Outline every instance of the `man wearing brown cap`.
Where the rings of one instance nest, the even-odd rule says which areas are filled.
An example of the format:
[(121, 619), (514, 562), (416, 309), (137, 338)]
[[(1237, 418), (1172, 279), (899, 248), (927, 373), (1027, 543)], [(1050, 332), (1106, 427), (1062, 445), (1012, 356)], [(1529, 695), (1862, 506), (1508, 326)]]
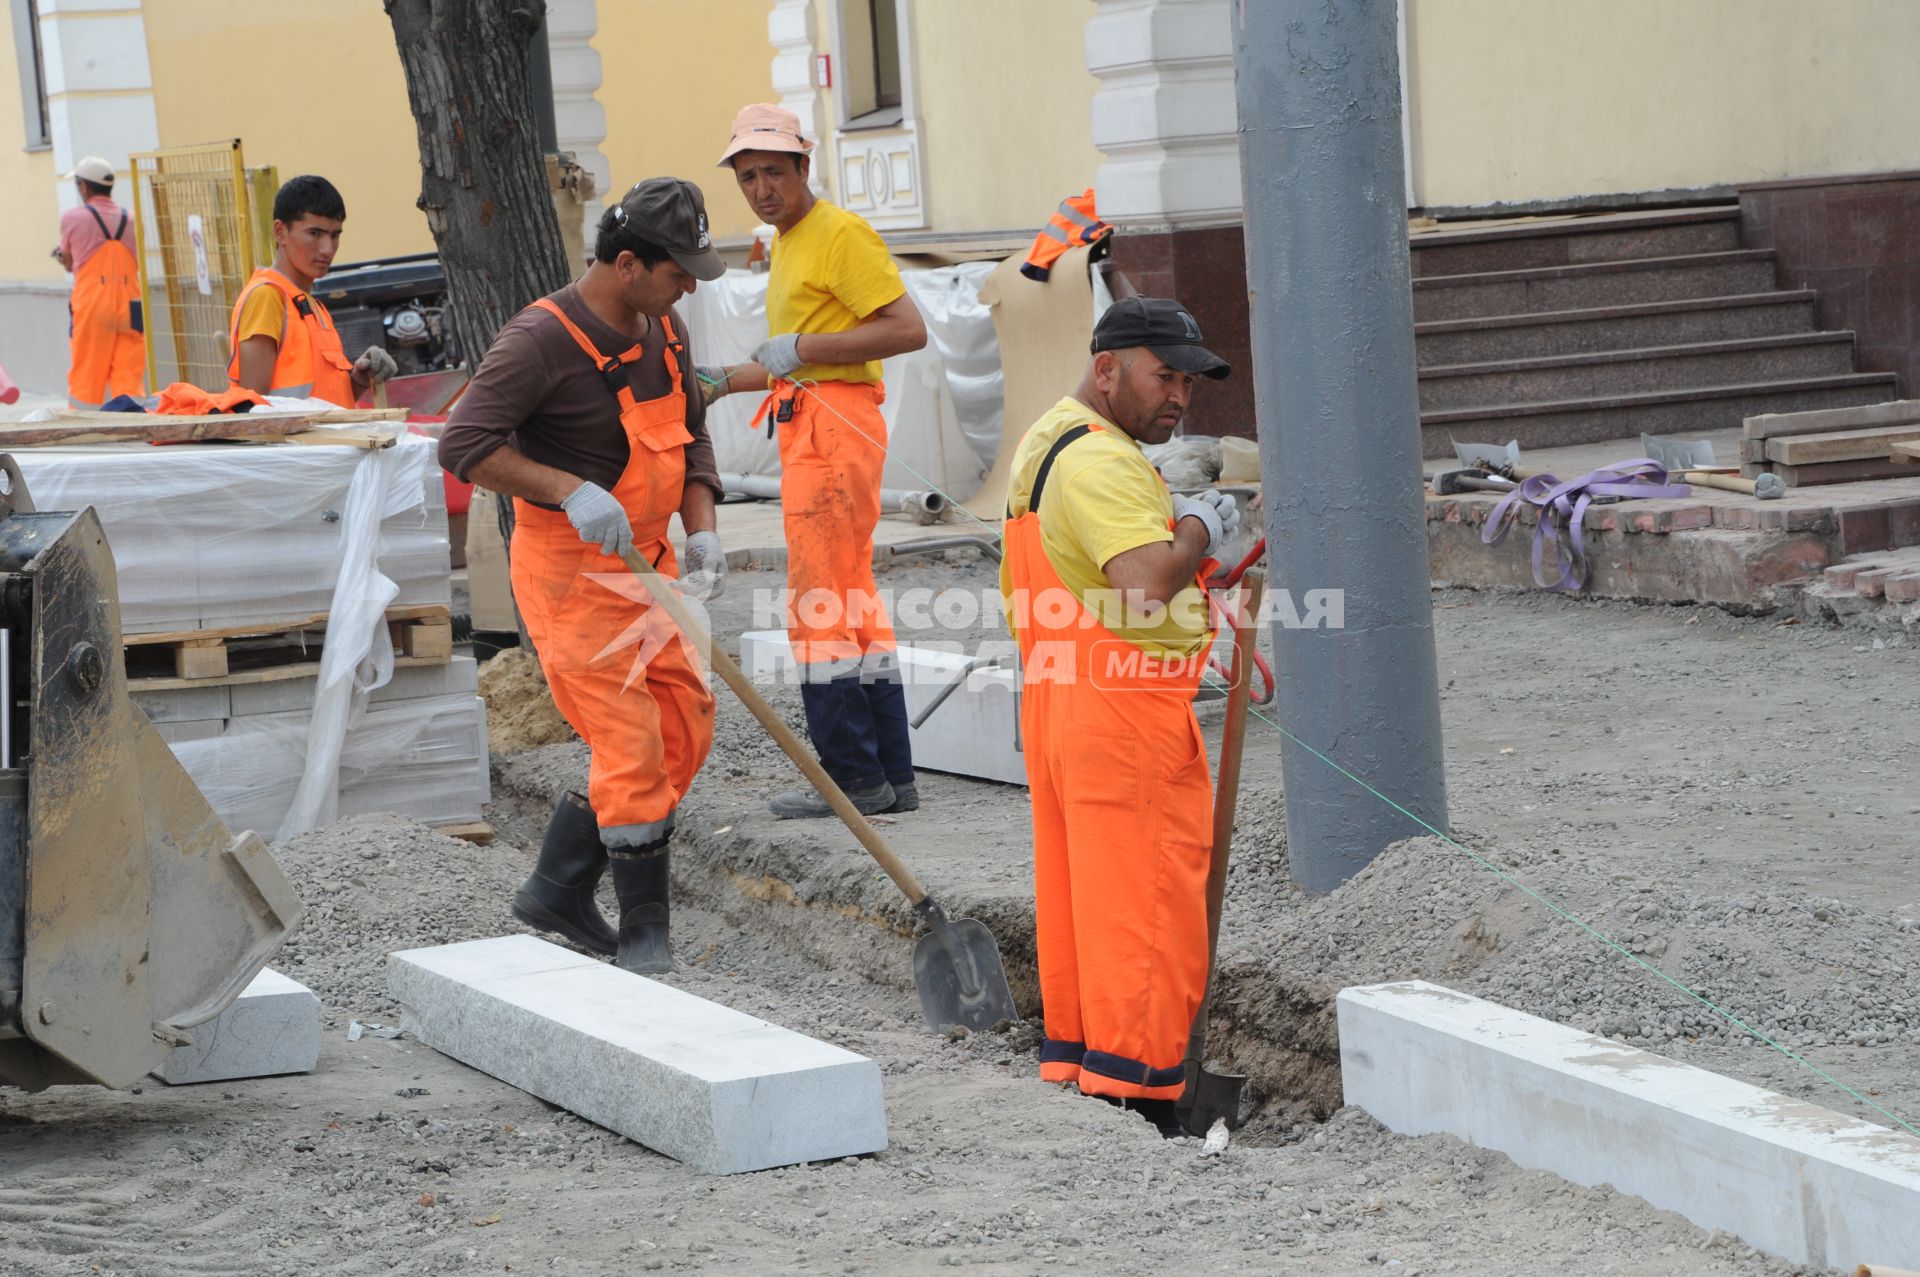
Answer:
[(1039, 1075), (1090, 1094), (1137, 1105), (1165, 1126), (1184, 1086), (1183, 1057), (1209, 968), (1205, 887), (1210, 857), (1212, 800), (1207, 761), (1192, 703), (1212, 635), (1203, 581), (1240, 521), (1232, 499), (1212, 490), (1190, 497), (1172, 495), (1141, 449), (1171, 438), (1201, 377), (1224, 378), (1231, 369), (1205, 348), (1193, 316), (1172, 300), (1133, 297), (1110, 306), (1096, 325), (1084, 381), (1030, 428), (1013, 454), (1001, 583), (1026, 672), (1021, 721), (1034, 823), (1037, 956), (1045, 1025)]
[[(756, 103), (739, 112), (719, 166), (732, 169), (742, 194), (759, 217), (776, 228), (766, 301), (770, 335), (748, 364), (724, 370), (713, 391), (768, 391), (760, 417), (775, 432), (781, 460), (781, 493), (788, 558), (788, 632), (799, 671), (809, 733), (826, 771), (863, 813), (911, 811), (919, 805), (894, 634), (870, 570), (888, 433), (882, 413), (881, 359), (923, 348), (927, 332), (884, 243), (863, 218), (815, 197), (808, 185), (812, 142), (802, 137), (796, 115), (778, 106)], [(769, 805), (783, 819), (830, 816), (825, 800), (808, 788), (776, 794)]]
[[(725, 272), (709, 236), (702, 193), (688, 181), (660, 177), (639, 183), (599, 221), (594, 260), (583, 277), (525, 310), (502, 328), (447, 425), (440, 444), (440, 462), (455, 475), (516, 499), (510, 558), (514, 594), (557, 705), (591, 750), (588, 795), (564, 795), (549, 822), (538, 863), (511, 903), (515, 916), (644, 974), (669, 970), (668, 848), (676, 810), (712, 745), (714, 703), (700, 668), (618, 556), (636, 550), (668, 577), (677, 575), (668, 522), (678, 512), (686, 531), (684, 587), (700, 598), (719, 593), (726, 569), (714, 519), (720, 486), (686, 328), (672, 303)], [(611, 862), (619, 924), (611, 928), (594, 905), (595, 888)]]

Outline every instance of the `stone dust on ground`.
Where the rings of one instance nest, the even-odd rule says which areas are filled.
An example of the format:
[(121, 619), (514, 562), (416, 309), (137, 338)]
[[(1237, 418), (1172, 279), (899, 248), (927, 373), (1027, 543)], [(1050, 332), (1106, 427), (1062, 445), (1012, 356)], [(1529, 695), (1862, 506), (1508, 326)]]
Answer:
[[(0, 1272), (28, 1274), (690, 1273), (1167, 1272), (1782, 1274), (1799, 1270), (1610, 1189), (1579, 1187), (1445, 1137), (1397, 1138), (1351, 1108), (1318, 1123), (1278, 1106), (1218, 1158), (1190, 1139), (1165, 1140), (1134, 1116), (1035, 1081), (1036, 1026), (951, 1038), (926, 1031), (911, 992), (773, 943), (697, 887), (700, 842), (676, 853), (675, 986), (870, 1055), (886, 1073), (891, 1147), (877, 1156), (717, 1179), (700, 1175), (425, 1049), (408, 1037), (346, 1039), (349, 1022), (393, 1023), (381, 967), (390, 950), (516, 932), (505, 900), (530, 863), (545, 811), (511, 797), (584, 784), (585, 746), (576, 740), (497, 760), (499, 841), (480, 849), (396, 817), (361, 816), (276, 847), (310, 914), (277, 965), (317, 991), (329, 1015), (319, 1070), (310, 1076), (119, 1093), (79, 1087), (0, 1097)], [(1911, 766), (1913, 658), (1714, 616), (1689, 626), (1684, 611), (1447, 592), (1435, 596), (1442, 672), (1499, 662), (1501, 695), (1470, 684), (1444, 696), (1456, 837), (1478, 854), (1808, 1056), (1912, 1111), (1918, 1052), (1920, 944), (1905, 802), (1878, 781)], [(1416, 975), (1842, 1107), (1790, 1060), (1734, 1040), (1702, 1011), (1439, 839), (1409, 839), (1335, 894), (1308, 900), (1289, 890), (1276, 748), (1251, 740), (1223, 943), (1225, 1012), (1252, 1027), (1293, 1013), (1260, 1002), (1262, 986), (1308, 989)], [(716, 750), (688, 803), (689, 821), (758, 803), (791, 772), (723, 690)], [(1027, 846), (1019, 791), (930, 776), (922, 819), (1003, 841), (1014, 866)], [(1817, 813), (1819, 790), (1844, 777), (1850, 811), (1803, 847), (1771, 835), (1783, 808)], [(978, 588), (983, 565), (938, 560), (887, 578), (937, 588)], [(1704, 715), (1681, 695), (1738, 658), (1752, 713), (1727, 692)], [(712, 611), (728, 636), (752, 625), (743, 572)], [(1553, 751), (1519, 767), (1497, 751), (1557, 730)], [(1600, 707), (1642, 690), (1631, 719), (1608, 721)], [(1799, 703), (1771, 727), (1762, 717), (1782, 699)], [(797, 725), (798, 697), (781, 694), (778, 709)]]

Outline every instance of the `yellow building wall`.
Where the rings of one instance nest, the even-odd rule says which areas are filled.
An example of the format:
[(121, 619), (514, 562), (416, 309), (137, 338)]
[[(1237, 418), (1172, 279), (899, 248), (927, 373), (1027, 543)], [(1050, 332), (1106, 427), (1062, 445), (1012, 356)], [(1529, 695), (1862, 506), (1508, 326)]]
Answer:
[(15, 55), (13, 22), (5, 11), (0, 9), (0, 193), (0, 279), (65, 280), (66, 274), (49, 255), (58, 238), (58, 182), (50, 149), (26, 151), (19, 78), (19, 62)]
[(343, 262), (434, 250), (424, 217), (414, 205), (420, 189), (419, 150), (393, 33), (379, 0), (335, 0), (323, 5), (307, 0), (144, 0), (143, 9), (162, 147), (240, 137), (248, 165), (276, 165), (282, 180), (307, 172), (325, 176), (341, 190), (348, 214), (340, 257)]
[(1910, 0), (1604, 0), (1408, 0), (1415, 200), (1429, 207), (1514, 203), (1791, 178), (1920, 168), (1920, 96), (1911, 88), (1914, 51), (1920, 48), (1920, 4)]
[(646, 176), (672, 176), (695, 182), (706, 197), (710, 230), (716, 238), (746, 237), (758, 222), (739, 193), (730, 172), (714, 167), (726, 144), (733, 115), (748, 103), (777, 101), (771, 82), (772, 49), (768, 41), (769, 0), (598, 0), (598, 30), (593, 42), (602, 62), (602, 82), (597, 96), (605, 111), (607, 136), (601, 150), (609, 162), (615, 196)]
[(941, 232), (990, 231), (1040, 226), (1063, 198), (1089, 188), (1102, 158), (1091, 138), (1091, 103), (1099, 82), (1085, 67), (1085, 27), (1095, 8), (1085, 0), (912, 0), (913, 99), (921, 130), (922, 170), (927, 194), (930, 229)]

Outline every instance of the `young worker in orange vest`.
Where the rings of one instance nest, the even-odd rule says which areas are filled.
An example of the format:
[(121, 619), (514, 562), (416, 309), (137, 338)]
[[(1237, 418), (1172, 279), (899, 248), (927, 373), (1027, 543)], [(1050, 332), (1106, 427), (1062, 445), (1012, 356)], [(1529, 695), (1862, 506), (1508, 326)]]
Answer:
[(93, 409), (120, 395), (140, 395), (144, 388), (145, 357), (139, 272), (136, 257), (139, 240), (130, 214), (111, 199), (114, 173), (108, 161), (97, 156), (80, 159), (71, 172), (83, 203), (61, 215), (59, 244), (53, 254), (74, 277), (71, 298), (71, 357), (68, 383), (70, 407)]
[[(589, 793), (564, 795), (549, 822), (537, 865), (511, 902), (515, 916), (644, 974), (670, 971), (668, 849), (677, 808), (710, 751), (715, 703), (700, 668), (617, 554), (638, 550), (667, 578), (677, 574), (668, 521), (678, 512), (686, 531), (684, 588), (701, 599), (720, 593), (726, 565), (714, 521), (720, 485), (701, 394), (688, 392), (694, 376), (687, 330), (672, 303), (725, 272), (708, 233), (703, 196), (691, 182), (659, 177), (637, 184), (600, 219), (593, 263), (578, 281), (536, 302), (503, 326), (446, 426), (438, 449), (442, 465), (458, 477), (516, 499), (510, 555), (513, 592), (557, 706), (590, 748)], [(610, 861), (620, 913), (616, 930), (600, 915), (593, 894)]]
[(350, 409), (372, 384), (386, 381), (397, 372), (397, 364), (382, 346), (370, 346), (355, 360), (349, 360), (326, 306), (310, 294), (315, 282), (327, 273), (339, 247), (345, 216), (344, 202), (336, 188), (324, 178), (307, 174), (290, 179), (277, 191), (272, 215), (276, 255), (271, 266), (257, 269), (233, 307), (229, 383), (264, 395), (322, 399)]
[[(788, 555), (788, 634), (799, 669), (809, 734), (827, 772), (863, 813), (911, 811), (919, 805), (894, 633), (870, 571), (887, 439), (880, 360), (924, 347), (927, 330), (882, 240), (861, 217), (815, 198), (808, 185), (812, 142), (801, 137), (797, 116), (781, 107), (757, 103), (739, 112), (719, 166), (731, 168), (743, 195), (758, 217), (776, 228), (765, 304), (771, 337), (755, 351), (752, 363), (714, 372), (713, 396), (740, 390), (769, 391), (762, 413), (776, 435), (781, 461), (781, 496)], [(817, 818), (833, 814), (821, 795), (807, 788), (776, 794), (769, 806), (781, 818)]]
[(1203, 580), (1239, 523), (1237, 506), (1220, 492), (1173, 496), (1141, 449), (1172, 437), (1200, 377), (1225, 378), (1230, 366), (1204, 348), (1196, 321), (1174, 301), (1133, 297), (1110, 306), (1095, 327), (1090, 365), (1077, 391), (1048, 410), (1021, 439), (1012, 463), (1001, 585), (1025, 667), (1021, 722), (1034, 824), (1037, 950), (1045, 1029), (1040, 1077), (1144, 1108), (1163, 1128), (1184, 1085), (1183, 1057), (1209, 969), (1205, 887), (1210, 857), (1212, 802), (1207, 758), (1192, 703), (1211, 637)]

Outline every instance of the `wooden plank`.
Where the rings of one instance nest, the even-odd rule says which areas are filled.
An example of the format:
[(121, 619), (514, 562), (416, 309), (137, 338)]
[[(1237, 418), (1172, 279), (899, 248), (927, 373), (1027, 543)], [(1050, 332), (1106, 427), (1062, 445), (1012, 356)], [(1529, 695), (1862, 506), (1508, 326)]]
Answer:
[(1832, 462), (1808, 465), (1775, 464), (1772, 469), (1789, 487), (1876, 480), (1890, 478), (1913, 477), (1910, 466), (1881, 459)]
[[(320, 661), (307, 661), (236, 672), (209, 678), (155, 677), (130, 678), (127, 682), (128, 693), (156, 692), (220, 686), (252, 685), (318, 676), (321, 666)], [(395, 668), (421, 667), (446, 664), (444, 660), (410, 657), (397, 655), (394, 662)]]
[(1799, 435), (1774, 436), (1765, 440), (1767, 459), (1774, 462), (1798, 465), (1887, 458), (1889, 445), (1900, 442), (1920, 441), (1920, 424)]
[(1890, 445), (1889, 456), (1889, 461), (1911, 463), (1920, 461), (1920, 441), (1914, 442), (1896, 442)]
[(452, 656), (452, 630), (450, 622), (427, 621), (394, 625), (394, 644), (407, 656), (442, 661), (450, 660)]
[(1743, 424), (1743, 436), (1749, 439), (1766, 439), (1782, 435), (1812, 434), (1832, 431), (1915, 424), (1920, 421), (1920, 400), (1899, 400), (1878, 404), (1794, 413), (1764, 415), (1746, 418)]
[(196, 682), (225, 675), (228, 671), (228, 652), (222, 639), (185, 641), (175, 649), (175, 674), (179, 679)]
[[(129, 646), (171, 643), (185, 643), (197, 640), (260, 637), (322, 627), (328, 620), (328, 613), (318, 613), (284, 620), (223, 628), (132, 634), (123, 635), (123, 644)], [(450, 625), (450, 611), (446, 605), (407, 605), (389, 608), (385, 614), (386, 621), (442, 621)]]
[(496, 832), (489, 822), (484, 821), (440, 826), (435, 827), (438, 832), (448, 836), (482, 846), (490, 845), (495, 838)]
[(224, 415), (204, 417), (154, 414), (99, 414), (37, 423), (11, 423), (0, 426), (0, 449), (41, 446), (63, 446), (98, 443), (177, 443), (281, 437), (309, 430), (315, 419), (312, 414), (278, 415)]

